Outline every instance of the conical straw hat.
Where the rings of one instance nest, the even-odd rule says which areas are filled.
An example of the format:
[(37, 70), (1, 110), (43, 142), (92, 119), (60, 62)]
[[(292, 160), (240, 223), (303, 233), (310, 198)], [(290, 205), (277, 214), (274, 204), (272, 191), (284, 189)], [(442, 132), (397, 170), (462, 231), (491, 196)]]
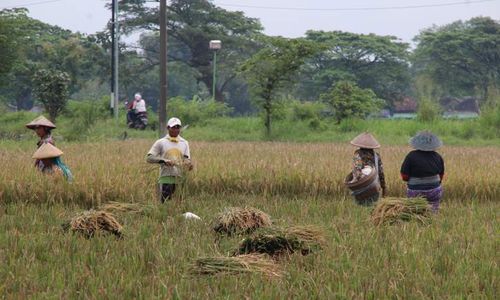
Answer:
[(379, 143), (370, 133), (366, 132), (364, 132), (353, 139), (353, 140), (349, 143), (353, 145), (361, 148), (372, 149), (380, 148), (380, 144)]
[(44, 143), (41, 147), (37, 149), (37, 151), (33, 154), (32, 158), (35, 159), (42, 159), (53, 158), (61, 156), (63, 153), (61, 150), (49, 143)]
[(44, 126), (50, 128), (55, 129), (56, 127), (52, 122), (43, 116), (40, 116), (38, 117), (26, 125), (26, 127), (30, 129), (34, 129), (38, 126)]
[(433, 151), (442, 146), (442, 142), (437, 136), (433, 134), (429, 131), (422, 131), (418, 133), (415, 136), (410, 139), (410, 144), (414, 149), (424, 151)]

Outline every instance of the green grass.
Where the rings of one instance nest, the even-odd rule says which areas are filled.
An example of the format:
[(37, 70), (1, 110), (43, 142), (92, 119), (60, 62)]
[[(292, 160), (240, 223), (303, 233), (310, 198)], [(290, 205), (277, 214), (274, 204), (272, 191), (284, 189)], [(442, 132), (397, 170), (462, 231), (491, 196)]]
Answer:
[[(295, 121), (286, 119), (273, 122), (271, 140), (277, 141), (294, 142), (347, 142), (363, 131), (371, 131), (383, 145), (398, 145), (407, 144), (409, 138), (421, 130), (431, 130), (442, 138), (446, 145), (479, 146), (500, 146), (500, 136), (495, 126), (481, 120), (440, 120), (430, 123), (423, 123), (416, 120), (390, 120), (384, 119), (362, 120), (345, 120), (338, 124), (324, 119), (314, 126), (309, 120)], [(202, 124), (188, 124), (188, 129), (183, 132), (183, 136), (190, 140), (203, 141), (261, 141), (266, 140), (262, 119), (255, 117), (239, 117), (237, 118), (215, 118), (208, 120), (204, 120)], [(98, 119), (94, 125), (89, 128), (78, 126), (79, 119), (71, 119), (63, 116), (58, 119), (58, 127), (53, 133), (59, 140), (80, 141), (102, 141), (123, 139), (125, 131), (128, 138), (145, 138), (152, 139), (158, 137), (158, 131), (147, 130), (141, 131), (128, 129), (124, 123), (125, 117), (123, 111), (118, 120), (110, 119)], [(37, 116), (33, 113), (21, 112), (6, 114), (0, 117), (0, 140), (21, 140), (32, 139), (34, 134), (23, 126)]]
[[(423, 226), (412, 223), (398, 226), (374, 227), (369, 223), (369, 209), (357, 206), (350, 199), (334, 198), (269, 197), (228, 194), (212, 195), (200, 194), (190, 196), (182, 202), (171, 202), (146, 215), (119, 215), (118, 220), (124, 224), (125, 239), (121, 240), (104, 236), (89, 240), (75, 235), (62, 232), (60, 225), (65, 219), (83, 209), (74, 205), (33, 205), (11, 204), (1, 206), (0, 215), (0, 294), (7, 298), (104, 298), (127, 299), (135, 298), (228, 299), (252, 298), (257, 299), (295, 298), (303, 299), (362, 298), (496, 298), (498, 291), (498, 240), (493, 237), (498, 231), (498, 202), (480, 203), (447, 201), (430, 225)], [(207, 223), (224, 207), (250, 205), (269, 213), (278, 225), (296, 225), (311, 224), (323, 227), (328, 237), (328, 246), (323, 251), (307, 256), (295, 256), (281, 262), (287, 275), (280, 279), (270, 279), (258, 274), (208, 277), (192, 275), (187, 271), (195, 258), (228, 253), (236, 246), (240, 238), (225, 239), (218, 247)], [(187, 222), (178, 216), (185, 210), (194, 212), (203, 218), (202, 222)]]

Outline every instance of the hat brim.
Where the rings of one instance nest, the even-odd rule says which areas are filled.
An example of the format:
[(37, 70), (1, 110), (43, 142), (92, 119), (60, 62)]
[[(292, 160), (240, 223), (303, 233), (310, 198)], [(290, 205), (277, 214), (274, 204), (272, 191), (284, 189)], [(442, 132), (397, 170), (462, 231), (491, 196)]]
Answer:
[(350, 142), (351, 145), (361, 148), (368, 149), (378, 149), (382, 146), (378, 144), (379, 145), (373, 145), (359, 144), (354, 142)]

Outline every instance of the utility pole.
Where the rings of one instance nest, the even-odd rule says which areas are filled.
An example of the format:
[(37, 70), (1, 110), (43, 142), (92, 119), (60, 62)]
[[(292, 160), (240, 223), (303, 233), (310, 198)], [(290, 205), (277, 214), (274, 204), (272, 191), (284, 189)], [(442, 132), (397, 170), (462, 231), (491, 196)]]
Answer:
[(114, 31), (113, 35), (114, 35), (114, 77), (114, 115), (116, 120), (118, 120), (118, 110), (119, 100), (118, 102), (119, 97), (118, 80), (119, 76), (118, 72), (119, 68), (118, 60), (119, 56), (119, 35), (118, 6), (118, 0), (113, 0), (114, 4), (114, 20), (113, 25)]
[(111, 13), (112, 13), (111, 20), (111, 72), (110, 90), (111, 88), (110, 97), (110, 106), (111, 114), (114, 115), (114, 91), (115, 69), (115, 65), (114, 67), (115, 60), (114, 56), (115, 56), (114, 48), (115, 42), (115, 4), (116, 0), (112, 0), (112, 4)]
[(160, 95), (158, 111), (159, 121), (159, 136), (161, 137), (166, 134), (166, 121), (167, 89), (167, 17), (166, 13), (167, 5), (167, 0), (160, 0), (160, 21), (159, 19), (160, 27)]

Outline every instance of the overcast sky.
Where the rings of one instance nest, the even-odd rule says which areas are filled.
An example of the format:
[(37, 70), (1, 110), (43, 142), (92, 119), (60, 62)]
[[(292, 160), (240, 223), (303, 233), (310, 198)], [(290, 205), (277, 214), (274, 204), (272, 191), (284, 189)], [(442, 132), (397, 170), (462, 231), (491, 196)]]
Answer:
[[(465, 20), (478, 16), (488, 16), (500, 21), (500, 0), (366, 0), (335, 1), (319, 0), (215, 0), (215, 4), (229, 10), (235, 10), (244, 11), (247, 16), (260, 19), (267, 35), (280, 35), (288, 37), (296, 37), (303, 36), (308, 29), (332, 31), (339, 30), (360, 33), (373, 33), (381, 35), (395, 35), (408, 43), (422, 29), (435, 25), (443, 25), (460, 19)], [(102, 30), (110, 17), (110, 12), (103, 6), (112, 0), (0, 0), (0, 8), (25, 7), (29, 9), (31, 17), (75, 31), (90, 33)]]

